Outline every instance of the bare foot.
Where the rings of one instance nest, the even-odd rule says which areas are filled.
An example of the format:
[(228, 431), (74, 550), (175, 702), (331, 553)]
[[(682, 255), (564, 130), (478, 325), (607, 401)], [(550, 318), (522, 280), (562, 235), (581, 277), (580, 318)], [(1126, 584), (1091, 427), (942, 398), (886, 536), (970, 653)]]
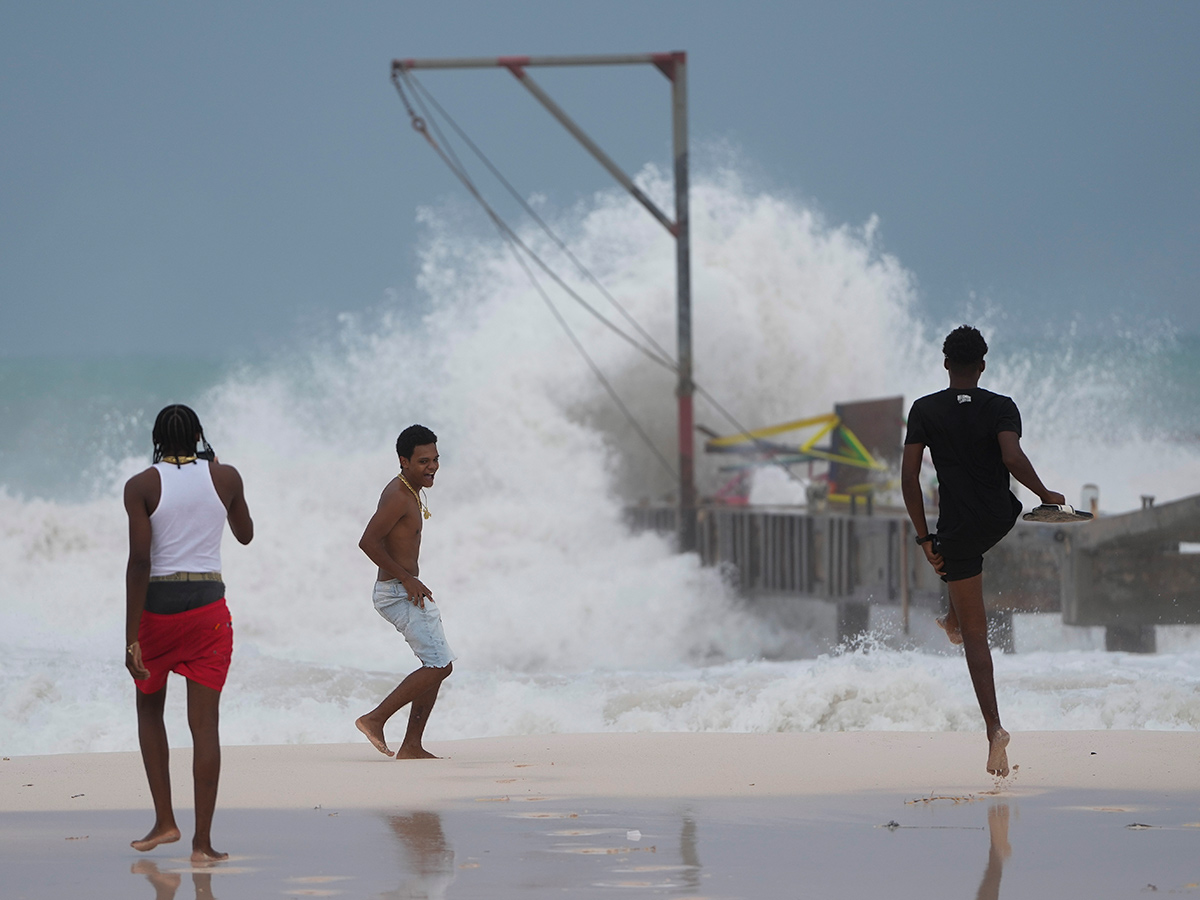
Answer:
[(957, 627), (951, 626), (948, 620), (949, 616), (943, 616), (935, 619), (936, 624), (945, 631), (948, 638), (952, 644), (960, 645), (964, 642), (961, 633)]
[(355, 723), (358, 730), (364, 734), (375, 748), (385, 755), (391, 757), (395, 755), (387, 746), (382, 730), (371, 723), (367, 721), (366, 715), (358, 718)]
[(228, 859), (229, 854), (216, 851), (210, 846), (200, 848), (194, 847), (191, 855), (190, 860), (194, 865), (204, 865), (222, 861)]
[(1010, 734), (1002, 728), (998, 728), (991, 737), (987, 768), (988, 773), (1001, 777), (1006, 777), (1009, 773), (1009, 767), (1006, 750), (1010, 740)]
[(130, 845), (133, 849), (143, 852), (151, 850), (161, 844), (177, 842), (180, 838), (180, 833), (177, 827), (171, 826), (158, 831), (153, 830), (140, 840), (132, 841)]
[(436, 759), (440, 758), (424, 749), (423, 747), (409, 748), (402, 745), (395, 753), (396, 759)]

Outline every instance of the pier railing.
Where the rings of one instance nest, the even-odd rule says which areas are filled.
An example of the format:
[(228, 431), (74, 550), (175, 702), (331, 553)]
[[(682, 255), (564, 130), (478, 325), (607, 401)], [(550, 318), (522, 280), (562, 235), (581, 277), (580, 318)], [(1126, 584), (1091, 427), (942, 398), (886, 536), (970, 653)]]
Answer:
[[(1079, 525), (1019, 523), (987, 556), (985, 601), (990, 617), (998, 620), (1015, 612), (1061, 612), (1065, 625), (1105, 626), (1109, 650), (1153, 651), (1155, 625), (1200, 624), (1200, 551), (1200, 499), (1200, 495)], [(862, 513), (749, 507), (704, 507), (698, 515), (698, 551), (705, 565), (723, 567), (746, 596), (801, 597), (838, 603), (839, 635), (865, 629), (871, 605), (899, 604), (907, 627), (909, 606), (945, 608), (944, 585), (926, 562), (905, 515), (900, 510), (862, 508)], [(627, 509), (627, 520), (635, 530), (675, 531), (674, 508), (641, 506)]]

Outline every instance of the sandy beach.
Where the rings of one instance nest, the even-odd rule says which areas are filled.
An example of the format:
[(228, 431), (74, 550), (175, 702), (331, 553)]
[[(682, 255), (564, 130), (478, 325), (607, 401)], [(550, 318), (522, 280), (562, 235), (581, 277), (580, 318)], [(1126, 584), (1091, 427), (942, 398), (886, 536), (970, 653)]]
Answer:
[(525, 736), (429, 743), (444, 760), (393, 762), (364, 743), (226, 748), (213, 843), (232, 858), (206, 871), (187, 863), (190, 816), (190, 751), (173, 751), (173, 782), (185, 840), (141, 855), (127, 841), (144, 833), (153, 817), (139, 757), (133, 753), (13, 757), (0, 762), (0, 828), (7, 897), (63, 897), (82, 890), (90, 897), (254, 897), (265, 896), (514, 897), (569, 892), (581, 896), (648, 893), (695, 897), (809, 896), (796, 885), (822, 886), (813, 896), (859, 896), (878, 889), (895, 896), (1002, 896), (1044, 896), (1139, 897), (1148, 888), (1200, 893), (1200, 741), (1195, 733), (1093, 731), (1017, 733), (1009, 750), (1014, 774), (1001, 780), (984, 773), (986, 746), (980, 735), (967, 733), (621, 734)]

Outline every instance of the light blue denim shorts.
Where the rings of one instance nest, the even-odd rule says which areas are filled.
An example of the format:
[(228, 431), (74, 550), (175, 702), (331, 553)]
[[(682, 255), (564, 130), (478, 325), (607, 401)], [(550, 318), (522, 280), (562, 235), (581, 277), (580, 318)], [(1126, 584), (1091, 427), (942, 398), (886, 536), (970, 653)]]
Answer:
[(423, 609), (410, 601), (406, 591), (398, 580), (388, 580), (375, 582), (373, 600), (376, 610), (401, 633), (424, 667), (442, 668), (450, 664), (456, 657), (448, 645), (444, 633), (439, 609), (433, 599), (427, 599)]

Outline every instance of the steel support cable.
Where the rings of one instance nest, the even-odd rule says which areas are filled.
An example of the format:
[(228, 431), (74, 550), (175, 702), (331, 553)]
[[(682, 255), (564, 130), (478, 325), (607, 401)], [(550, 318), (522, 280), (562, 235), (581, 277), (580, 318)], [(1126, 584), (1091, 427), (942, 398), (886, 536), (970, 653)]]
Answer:
[[(564, 240), (547, 224), (464, 131), (424, 85), (411, 73), (406, 73), (406, 78), (413, 87), (414, 96), (419, 97), (423, 96), (446, 121), (459, 137), (529, 216), (576, 267), (586, 280), (590, 282), (636, 331), (647, 342), (664, 358), (671, 359), (672, 355), (654, 339), (571, 250)], [(430, 120), (436, 129), (436, 122)]]
[[(482, 195), (457, 157), (447, 152), (429, 132), (426, 119), (446, 142), (433, 118), (419, 116), (409, 102), (400, 84), (397, 74), (393, 72), (392, 80), (409, 114), (414, 129), (420, 133), (482, 207), (500, 230), (532, 259), (542, 271), (564, 290), (568, 295), (611, 331), (620, 337), (652, 361), (669, 371), (677, 372), (677, 366), (668, 356), (664, 357), (641, 343), (606, 317), (569, 285), (531, 248), (520, 237), (495, 211)], [(420, 105), (422, 100), (414, 89), (414, 97)]]
[[(490, 170), (564, 251), (565, 246), (521, 199), (512, 186), (484, 156), (424, 87), (408, 71), (393, 69), (392, 81), (416, 131), (422, 135), (432, 148), (481, 206), (513, 250), (520, 248), (570, 296), (603, 324), (652, 361), (677, 374), (678, 366), (663, 349), (630, 318), (631, 322), (662, 355), (653, 353), (605, 317), (560, 278), (507, 224), (483, 197), (425, 105), (420, 97), (423, 93)], [(546, 303), (619, 408), (664, 467), (676, 477), (674, 471), (638, 424), (589, 356), (529, 269), (524, 258), (516, 255)], [(693, 389), (741, 434), (758, 444), (758, 440), (702, 385), (693, 380)], [(612, 303), (625, 315), (624, 309), (585, 267), (567, 250), (567, 254)], [(418, 115), (400, 83), (400, 77), (408, 81), (414, 98), (425, 115)], [(776, 462), (792, 480), (802, 481), (792, 472), (789, 464)], [(427, 120), (442, 140), (445, 150), (428, 131)]]
[(570, 326), (537, 279), (535, 274), (511, 240), (508, 245), (544, 302), (579, 353), (583, 358), (628, 423), (635, 431), (673, 480), (678, 480), (678, 475), (622, 400), (615, 389), (583, 346)]
[[(460, 169), (466, 171), (454, 150), (453, 146), (443, 135), (436, 119), (430, 116), (424, 101), (428, 102), (441, 117), (445, 119), (459, 137), (524, 210), (565, 254), (581, 273), (621, 314), (632, 327), (665, 359), (671, 359), (671, 355), (651, 336), (615, 298), (599, 280), (573, 253), (568, 246), (549, 226), (528, 203), (415, 75), (405, 69), (403, 76), (410, 85), (413, 94), (429, 122)], [(750, 437), (748, 430), (701, 385), (693, 380), (693, 389), (705, 400), (742, 435)], [(797, 479), (787, 463), (775, 463), (793, 479)], [(672, 363), (672, 371), (678, 373), (677, 364)]]
[[(523, 243), (484, 199), (458, 160), (447, 155), (427, 131), (425, 120), (416, 115), (393, 75), (393, 80), (410, 115), (414, 129), (420, 132), (483, 208), (490, 217), (529, 279), (554, 317), (626, 420), (672, 478), (677, 479), (678, 475), (656, 446), (579, 340), (536, 277), (522, 253), (527, 254), (545, 268), (535, 253)], [(645, 353), (648, 352), (609, 322), (611, 327)], [(608, 322), (603, 317), (595, 313), (603, 321)]]

